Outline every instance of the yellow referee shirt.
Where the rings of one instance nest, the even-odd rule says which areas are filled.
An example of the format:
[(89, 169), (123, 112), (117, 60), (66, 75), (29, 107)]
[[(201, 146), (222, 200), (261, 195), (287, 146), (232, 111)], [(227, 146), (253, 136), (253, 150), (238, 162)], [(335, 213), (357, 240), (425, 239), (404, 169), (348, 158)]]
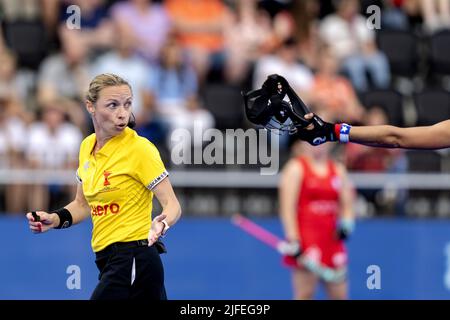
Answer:
[(152, 189), (168, 175), (157, 149), (150, 141), (137, 135), (135, 131), (127, 127), (123, 132), (109, 140), (94, 156), (93, 151), (96, 141), (95, 133), (85, 138), (80, 146), (79, 165), (77, 172), (77, 179), (81, 183), (85, 197), (91, 209), (91, 215), (93, 223), (92, 240), (92, 247), (95, 253), (112, 243), (132, 241), (142, 239), (147, 239), (151, 223), (152, 200), (153, 196)]

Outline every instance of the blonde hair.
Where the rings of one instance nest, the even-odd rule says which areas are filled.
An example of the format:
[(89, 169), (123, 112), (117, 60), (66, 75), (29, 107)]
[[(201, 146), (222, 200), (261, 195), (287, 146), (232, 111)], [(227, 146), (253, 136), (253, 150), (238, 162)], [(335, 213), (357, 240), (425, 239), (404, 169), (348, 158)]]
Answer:
[(107, 87), (116, 86), (126, 85), (132, 90), (130, 85), (127, 81), (120, 77), (114, 74), (108, 73), (100, 74), (95, 77), (90, 83), (88, 91), (86, 95), (86, 100), (87, 100), (94, 104), (96, 103), (99, 97), (99, 94), (101, 90)]

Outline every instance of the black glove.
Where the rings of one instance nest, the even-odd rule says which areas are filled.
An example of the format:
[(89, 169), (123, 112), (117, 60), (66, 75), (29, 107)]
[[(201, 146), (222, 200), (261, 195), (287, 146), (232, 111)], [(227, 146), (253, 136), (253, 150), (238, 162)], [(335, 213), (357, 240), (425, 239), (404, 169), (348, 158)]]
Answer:
[(305, 128), (299, 129), (295, 135), (297, 137), (302, 140), (306, 141), (312, 145), (315, 146), (328, 142), (338, 141), (339, 140), (335, 132), (335, 124), (329, 123), (322, 120), (321, 118), (314, 114), (313, 120), (314, 128), (309, 130)]

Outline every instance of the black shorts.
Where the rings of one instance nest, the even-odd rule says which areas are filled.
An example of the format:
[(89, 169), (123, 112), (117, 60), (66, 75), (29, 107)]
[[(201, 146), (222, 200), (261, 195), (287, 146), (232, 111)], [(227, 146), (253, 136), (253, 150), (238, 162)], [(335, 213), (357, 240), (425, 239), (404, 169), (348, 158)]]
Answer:
[(164, 284), (164, 272), (162, 263), (156, 244), (148, 247), (147, 240), (140, 240), (131, 242), (115, 243), (96, 253), (96, 264), (99, 270), (99, 282), (91, 297), (92, 300), (134, 299), (159, 300), (167, 300)]

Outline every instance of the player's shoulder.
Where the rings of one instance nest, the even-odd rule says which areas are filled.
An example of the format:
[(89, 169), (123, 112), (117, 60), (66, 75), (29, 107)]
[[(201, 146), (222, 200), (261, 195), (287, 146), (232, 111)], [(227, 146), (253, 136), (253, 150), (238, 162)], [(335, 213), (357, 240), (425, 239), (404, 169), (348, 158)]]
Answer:
[(95, 133), (92, 133), (83, 139), (80, 145), (80, 152), (82, 152), (91, 146), (91, 148), (92, 148), (96, 138), (95, 137)]
[(297, 176), (303, 174), (304, 169), (302, 157), (297, 156), (290, 159), (289, 159), (285, 166), (283, 170), (285, 174), (290, 176), (293, 175)]
[(83, 145), (91, 143), (94, 141), (95, 141), (95, 133), (93, 133), (89, 135), (84, 138), (81, 143)]
[(149, 140), (145, 137), (141, 136), (135, 131), (130, 129), (131, 131), (128, 137), (129, 138), (124, 141), (127, 145), (129, 149), (130, 148), (135, 152), (139, 154), (151, 152), (158, 152), (158, 151), (155, 145)]

